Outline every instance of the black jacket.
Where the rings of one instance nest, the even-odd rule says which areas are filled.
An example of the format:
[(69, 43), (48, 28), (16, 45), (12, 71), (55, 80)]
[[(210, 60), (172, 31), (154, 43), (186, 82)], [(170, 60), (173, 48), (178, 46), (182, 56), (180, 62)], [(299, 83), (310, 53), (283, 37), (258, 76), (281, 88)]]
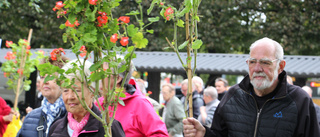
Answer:
[(215, 113), (211, 128), (206, 127), (206, 136), (228, 137), (318, 137), (320, 136), (315, 109), (311, 98), (298, 86), (287, 84), (285, 70), (278, 76), (279, 82), (275, 90), (277, 94), (268, 100), (258, 110), (257, 104), (252, 94), (253, 88), (251, 84), (248, 75), (238, 84), (230, 88), (223, 99), (221, 101)]
[[(105, 134), (103, 126), (101, 122), (97, 120), (94, 116), (90, 115), (87, 123), (82, 130), (83, 131), (84, 130), (87, 132), (79, 134), (79, 137), (104, 137), (104, 133)], [(52, 124), (49, 131), (49, 137), (69, 137), (68, 133), (68, 129), (67, 126), (68, 122), (67, 115), (64, 115), (66, 116)], [(115, 120), (114, 120), (111, 127), (112, 131), (112, 136), (115, 137), (125, 137), (125, 134), (123, 130), (122, 126), (119, 121)], [(94, 104), (91, 110), (99, 116), (101, 115), (100, 111), (99, 110)]]

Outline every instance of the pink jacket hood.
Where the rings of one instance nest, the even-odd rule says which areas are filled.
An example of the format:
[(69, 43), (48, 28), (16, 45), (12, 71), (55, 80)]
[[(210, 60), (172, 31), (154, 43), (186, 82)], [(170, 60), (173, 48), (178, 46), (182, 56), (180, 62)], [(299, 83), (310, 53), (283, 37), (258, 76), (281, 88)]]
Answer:
[[(129, 84), (133, 85), (136, 89), (136, 90), (131, 96), (129, 93), (125, 93), (126, 97), (120, 99), (124, 101), (125, 106), (120, 105), (119, 103), (116, 112), (115, 119), (119, 121), (122, 125), (125, 133), (127, 137), (149, 137), (153, 136), (160, 137), (167, 137), (168, 133), (166, 127), (164, 123), (157, 114), (153, 108), (152, 104), (151, 104), (141, 92), (138, 86), (136, 86), (136, 83), (132, 78), (129, 83)], [(98, 101), (102, 103), (104, 99), (103, 97), (100, 97)], [(97, 102), (94, 103), (97, 105)]]

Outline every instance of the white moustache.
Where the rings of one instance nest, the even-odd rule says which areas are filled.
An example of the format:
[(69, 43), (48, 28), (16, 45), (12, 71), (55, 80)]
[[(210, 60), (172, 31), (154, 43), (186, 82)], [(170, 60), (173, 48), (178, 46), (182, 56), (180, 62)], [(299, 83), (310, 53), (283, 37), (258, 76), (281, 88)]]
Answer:
[(266, 76), (266, 74), (262, 72), (260, 73), (258, 73), (254, 72), (252, 76), (252, 77), (261, 76)]

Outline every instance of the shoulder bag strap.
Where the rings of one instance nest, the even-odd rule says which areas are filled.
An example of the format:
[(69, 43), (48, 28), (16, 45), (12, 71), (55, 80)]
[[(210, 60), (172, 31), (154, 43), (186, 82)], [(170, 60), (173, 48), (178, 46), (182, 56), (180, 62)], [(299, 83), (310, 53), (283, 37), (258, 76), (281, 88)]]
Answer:
[(36, 128), (38, 132), (39, 137), (43, 137), (44, 128), (43, 124), (44, 122), (42, 114), (40, 117), (39, 126)]

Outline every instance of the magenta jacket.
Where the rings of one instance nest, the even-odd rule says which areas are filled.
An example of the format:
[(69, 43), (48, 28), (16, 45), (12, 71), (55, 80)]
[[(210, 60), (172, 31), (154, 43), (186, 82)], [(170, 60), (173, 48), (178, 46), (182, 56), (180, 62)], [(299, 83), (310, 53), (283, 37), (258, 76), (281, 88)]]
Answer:
[[(156, 113), (151, 104), (141, 93), (139, 88), (137, 88), (136, 83), (132, 78), (129, 83), (135, 87), (136, 87), (136, 91), (131, 95), (129, 93), (125, 93), (126, 97), (125, 98), (121, 98), (124, 102), (125, 106), (118, 104), (116, 112), (115, 119), (119, 121), (123, 127), (126, 137), (149, 137), (153, 136), (160, 137), (167, 137), (168, 135), (167, 129), (165, 125), (165, 124)], [(103, 102), (104, 98), (100, 96), (99, 101), (99, 102)], [(95, 103), (97, 105), (98, 105), (96, 101)]]

